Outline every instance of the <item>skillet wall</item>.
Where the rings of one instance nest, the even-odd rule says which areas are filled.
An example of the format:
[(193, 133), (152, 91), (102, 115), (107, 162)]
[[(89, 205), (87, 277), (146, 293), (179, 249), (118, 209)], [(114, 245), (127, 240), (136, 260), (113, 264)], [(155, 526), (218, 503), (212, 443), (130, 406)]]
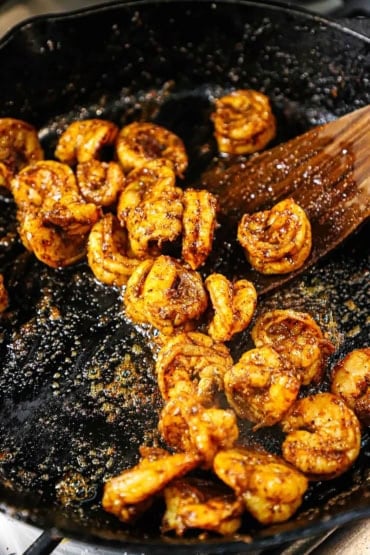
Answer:
[(327, 118), (330, 113), (340, 114), (370, 101), (369, 70), (369, 42), (334, 25), (329, 27), (319, 18), (276, 6), (265, 6), (252, 2), (234, 3), (184, 2), (137, 4), (95, 10), (88, 14), (42, 19), (23, 26), (14, 34), (7, 37), (0, 50), (1, 83), (0, 92), (0, 116), (24, 117), (39, 127), (57, 114), (96, 104), (116, 119), (122, 119), (121, 101), (138, 92), (161, 88), (164, 83), (173, 82), (173, 91), (193, 90), (210, 84), (211, 88), (252, 87), (266, 90), (273, 100), (297, 126), (290, 133)]

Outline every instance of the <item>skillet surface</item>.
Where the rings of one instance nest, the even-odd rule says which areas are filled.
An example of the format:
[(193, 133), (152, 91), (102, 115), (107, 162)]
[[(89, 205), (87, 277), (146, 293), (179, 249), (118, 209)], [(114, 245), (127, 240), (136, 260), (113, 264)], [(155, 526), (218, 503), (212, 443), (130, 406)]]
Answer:
[[(0, 228), (0, 261), (11, 299), (11, 307), (1, 321), (0, 422), (0, 495), (5, 504), (18, 508), (18, 516), (41, 526), (56, 526), (69, 536), (98, 541), (111, 540), (141, 552), (160, 553), (175, 546), (177, 553), (193, 551), (232, 552), (251, 550), (279, 543), (370, 514), (369, 485), (370, 437), (364, 431), (362, 454), (352, 469), (339, 479), (312, 485), (298, 514), (287, 524), (265, 528), (246, 518), (240, 537), (208, 540), (163, 538), (158, 535), (158, 507), (132, 530), (100, 510), (102, 481), (136, 462), (138, 445), (157, 440), (156, 423), (161, 403), (153, 372), (153, 361), (147, 330), (131, 326), (122, 311), (121, 292), (96, 282), (85, 264), (58, 271), (43, 266), (21, 248), (15, 232), (14, 205), (5, 192), (1, 197)], [(7, 77), (0, 90), (0, 115), (22, 118), (37, 126), (48, 157), (52, 155), (58, 135), (74, 118), (105, 117), (122, 125), (136, 119), (152, 120), (173, 130), (184, 139), (191, 162), (185, 184), (194, 183), (216, 154), (209, 117), (213, 97), (235, 87), (253, 87), (269, 94), (279, 121), (278, 142), (369, 102), (369, 40), (315, 16), (281, 6), (249, 2), (140, 2), (115, 5), (74, 14), (36, 19), (10, 33), (0, 44), (0, 68)], [(300, 279), (260, 301), (258, 312), (268, 307), (294, 307), (312, 312), (338, 347), (327, 369), (352, 348), (369, 345), (369, 227), (364, 227), (351, 241)], [(229, 276), (242, 276), (246, 263), (227, 226), (218, 231), (217, 246), (202, 273), (218, 270)], [(253, 434), (266, 448), (278, 453), (281, 437), (277, 428)], [(250, 345), (248, 331), (231, 343), (235, 359)], [(246, 444), (253, 440), (249, 427), (241, 423), (241, 437)]]

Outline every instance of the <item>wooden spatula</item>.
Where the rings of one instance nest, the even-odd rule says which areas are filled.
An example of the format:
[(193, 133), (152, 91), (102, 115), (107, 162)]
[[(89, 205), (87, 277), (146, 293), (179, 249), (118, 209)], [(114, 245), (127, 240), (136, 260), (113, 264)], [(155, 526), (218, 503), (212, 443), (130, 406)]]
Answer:
[(230, 222), (236, 223), (245, 212), (250, 213), (270, 207), (283, 198), (291, 197), (306, 211), (312, 226), (313, 245), (311, 255), (302, 268), (292, 274), (267, 276), (253, 272), (252, 278), (260, 294), (273, 289), (305, 270), (341, 243), (370, 216), (370, 106), (366, 106), (326, 124), (318, 126), (295, 138), (262, 153), (253, 155), (246, 161), (237, 163), (226, 169), (219, 167), (209, 171), (202, 178), (202, 186), (218, 195), (221, 213)]

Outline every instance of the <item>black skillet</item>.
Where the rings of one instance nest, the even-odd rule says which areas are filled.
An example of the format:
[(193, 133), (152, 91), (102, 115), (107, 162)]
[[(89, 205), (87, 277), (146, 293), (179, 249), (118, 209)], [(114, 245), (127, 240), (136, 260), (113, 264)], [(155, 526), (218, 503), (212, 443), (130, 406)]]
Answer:
[[(48, 269), (22, 250), (15, 232), (14, 207), (6, 193), (1, 195), (0, 228), (0, 264), (11, 299), (10, 307), (1, 322), (0, 419), (0, 495), (3, 509), (43, 528), (55, 527), (66, 536), (144, 553), (240, 553), (278, 545), (296, 538), (316, 534), (370, 514), (369, 456), (370, 438), (365, 429), (361, 455), (351, 470), (337, 479), (312, 485), (298, 513), (287, 523), (266, 528), (247, 518), (238, 537), (200, 540), (193, 536), (180, 539), (159, 536), (160, 504), (132, 529), (102, 511), (100, 504), (103, 481), (137, 461), (138, 445), (154, 441), (160, 398), (153, 373), (153, 359), (145, 334), (124, 319), (120, 291), (98, 284), (85, 264), (63, 270)], [(278, 119), (278, 142), (370, 102), (370, 39), (341, 25), (287, 6), (248, 1), (145, 2), (113, 4), (67, 15), (36, 18), (10, 32), (0, 43), (0, 115), (25, 119), (38, 127), (48, 157), (52, 156), (58, 135), (72, 119), (103, 116), (122, 125), (135, 119), (152, 120), (175, 131), (184, 139), (191, 163), (184, 185), (195, 183), (216, 154), (209, 116), (213, 98), (231, 89), (252, 87), (267, 92)], [(369, 226), (365, 226), (345, 245), (293, 283), (259, 301), (259, 311), (272, 306), (309, 309), (338, 345), (327, 370), (350, 349), (369, 345)], [(202, 273), (217, 269), (231, 276), (242, 275), (246, 263), (232, 236), (222, 228), (217, 234), (217, 247)], [(263, 446), (279, 453), (281, 436), (276, 428), (255, 434)], [(248, 331), (231, 343), (232, 354), (236, 357), (250, 345)], [(252, 434), (246, 425), (240, 427), (242, 440), (248, 443)]]

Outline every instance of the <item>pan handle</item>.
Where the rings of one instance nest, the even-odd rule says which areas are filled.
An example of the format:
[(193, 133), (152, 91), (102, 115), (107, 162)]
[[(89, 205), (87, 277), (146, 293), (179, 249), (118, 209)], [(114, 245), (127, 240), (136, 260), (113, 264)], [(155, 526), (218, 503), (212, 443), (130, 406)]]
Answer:
[(63, 538), (62, 537), (52, 533), (49, 531), (44, 531), (26, 550), (23, 555), (48, 555), (54, 551)]

